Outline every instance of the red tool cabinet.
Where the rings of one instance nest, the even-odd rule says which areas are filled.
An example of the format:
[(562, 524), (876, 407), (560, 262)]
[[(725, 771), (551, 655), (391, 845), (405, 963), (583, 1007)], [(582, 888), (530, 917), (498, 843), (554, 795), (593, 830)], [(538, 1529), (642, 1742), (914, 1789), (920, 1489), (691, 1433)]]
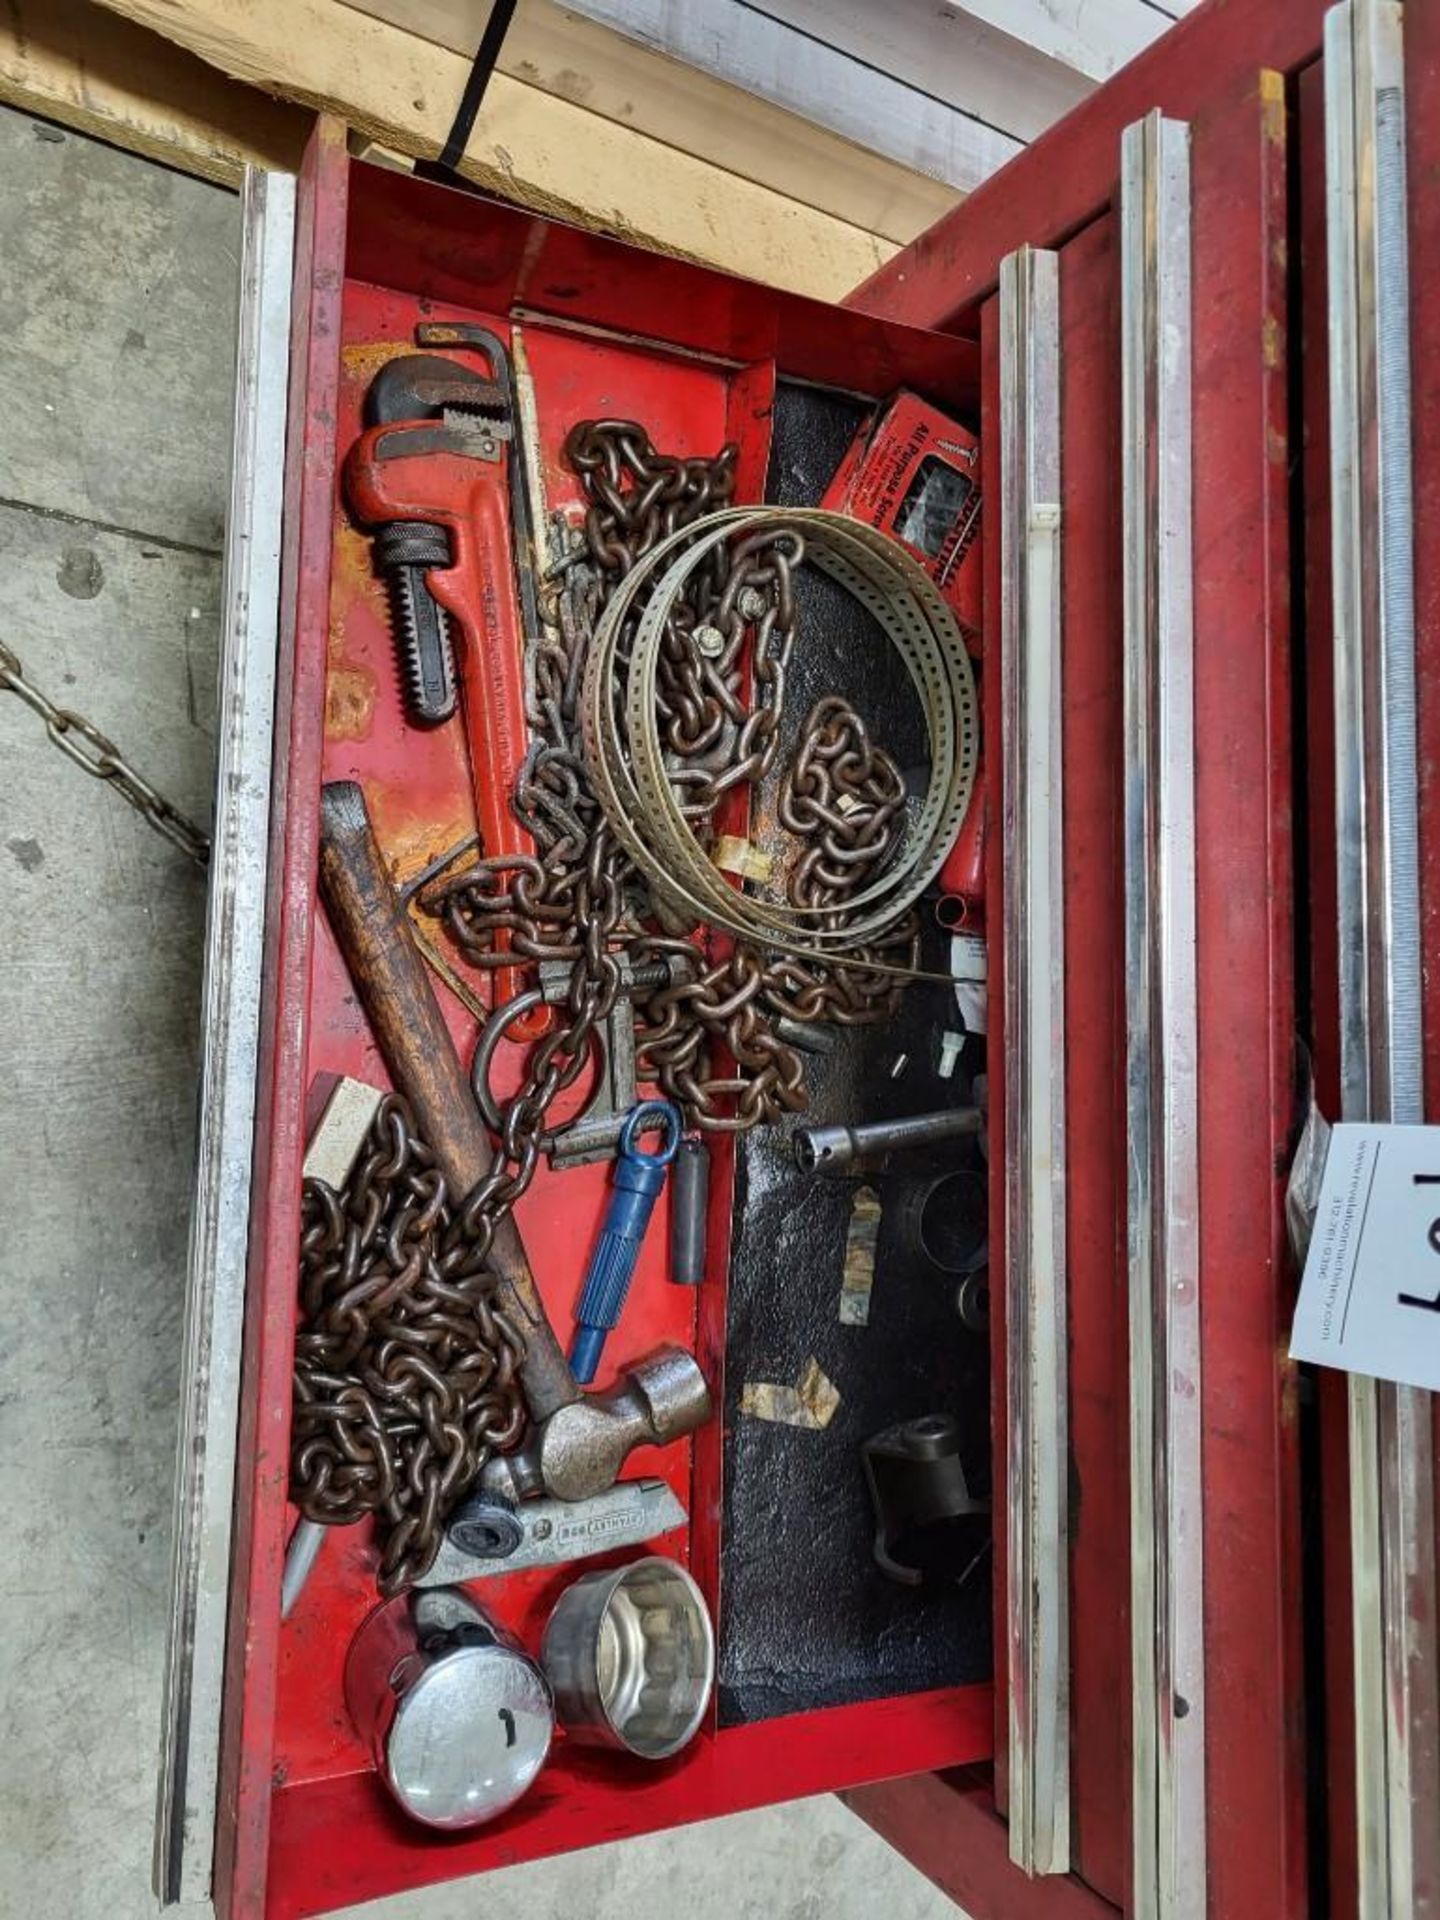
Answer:
[[(1321, 0), (1211, 0), (834, 311), (348, 159), (342, 129), (322, 122), (298, 185), (279, 653), (248, 1262), (215, 1795), (213, 1898), (222, 1916), (292, 1916), (813, 1791), (834, 1790), (979, 1920), (1098, 1920), (1107, 1910), (1179, 1920), (1436, 1913), (1420, 1846), (1411, 1904), (1367, 1905), (1358, 1896), (1344, 1385), (1303, 1380), (1285, 1356), (1295, 1281), (1283, 1210), (1305, 1056), (1333, 1115), (1338, 1057), (1327, 373), (1325, 117)], [(344, 1712), (340, 1678), (347, 1639), (371, 1602), (341, 1548), (283, 1627), (279, 1616), (301, 1159), (317, 1073), (385, 1077), (314, 898), (320, 779), (360, 778), (387, 854), (411, 871), (469, 829), (469, 784), (457, 733), (422, 752), (397, 716), (380, 601), (336, 490), (366, 380), (421, 317), (523, 325), (538, 397), (571, 414), (640, 411), (662, 444), (696, 452), (738, 441), (742, 499), (759, 498), (776, 376), (875, 397), (911, 386), (980, 427), (986, 489), (984, 683), (989, 867), (994, 1679), (708, 1731), (678, 1762), (632, 1775), (560, 1749), (534, 1792), (494, 1826), (442, 1840), (406, 1824), (382, 1794)], [(1051, 1373), (1017, 1370), (1015, 1314), (1048, 1310), (1005, 1235), (1038, 1204), (999, 1148), (1027, 1087), (1008, 967), (1026, 969), (1020, 848), (1003, 647), (1045, 618), (1055, 641), (1054, 918), (1064, 1051), (1048, 1063), (1064, 1156), (1057, 1222), (1064, 1275)], [(1410, 0), (1403, 17), (1415, 312), (1440, 254), (1440, 32), (1432, 9)], [(1440, 352), (1413, 328), (1421, 740), (1440, 671), (1435, 478), (1425, 430), (1440, 408)], [(691, 1526), (667, 1542), (719, 1607), (722, 1441), (717, 1422), (652, 1461), (685, 1497)], [(642, 1267), (631, 1339), (691, 1342), (715, 1385), (725, 1366), (724, 1289), (647, 1288)], [(598, 1214), (604, 1169), (589, 1168), (559, 1211), (542, 1183), (519, 1214), (537, 1269), (571, 1276)], [(532, 1639), (561, 1583), (512, 1575), (500, 1610)], [(183, 1768), (167, 1855), (172, 1869), (209, 1811)], [(1038, 291), (1049, 359), (1016, 339), (1024, 285)], [(1199, 1249), (1189, 1292), (1168, 1298), (1165, 1251)], [(1421, 752), (1421, 835), (1435, 831), (1435, 756)], [(1145, 785), (1145, 725), (1180, 753)], [(1154, 1353), (1135, 1331), (1147, 1297), (1162, 1302)], [(1016, 1593), (1015, 1552), (1055, 1591)], [(1440, 908), (1426, 875), (1423, 934), (1435, 954)], [(1135, 1208), (1153, 1176), (1159, 1239)], [(1045, 264), (1001, 265), (1022, 246), (1045, 250)], [(712, 1217), (712, 1253), (727, 1247), (723, 1205)]]

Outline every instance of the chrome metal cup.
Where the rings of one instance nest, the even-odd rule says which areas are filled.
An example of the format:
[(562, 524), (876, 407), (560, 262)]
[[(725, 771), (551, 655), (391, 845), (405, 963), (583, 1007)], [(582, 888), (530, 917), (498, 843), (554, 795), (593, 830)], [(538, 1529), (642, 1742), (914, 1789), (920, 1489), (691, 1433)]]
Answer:
[(545, 1631), (540, 1659), (554, 1692), (558, 1715), (568, 1735), (579, 1742), (627, 1752), (656, 1762), (673, 1756), (692, 1740), (702, 1724), (714, 1682), (715, 1654), (713, 1630), (705, 1600), (689, 1574), (673, 1560), (655, 1556), (577, 1579), (559, 1600)]
[(348, 1708), (390, 1793), (409, 1816), (430, 1827), (453, 1831), (483, 1824), (511, 1807), (531, 1785), (547, 1757), (555, 1725), (550, 1687), (537, 1664), (462, 1591), (438, 1587), (401, 1596), (374, 1609), (357, 1631), (346, 1660), (345, 1689)]

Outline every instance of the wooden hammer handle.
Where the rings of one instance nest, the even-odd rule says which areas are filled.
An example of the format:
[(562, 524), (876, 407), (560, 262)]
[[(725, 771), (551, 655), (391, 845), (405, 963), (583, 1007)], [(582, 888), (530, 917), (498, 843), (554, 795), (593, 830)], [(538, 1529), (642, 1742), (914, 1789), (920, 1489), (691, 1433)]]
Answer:
[[(493, 1165), (492, 1147), (401, 903), (397, 897), (372, 829), (361, 786), (344, 780), (322, 787), (319, 884), (331, 925), (396, 1088), (410, 1103), (420, 1136), (433, 1151), (455, 1202), (467, 1196)], [(499, 1277), (501, 1300), (526, 1336), (527, 1352), (520, 1375), (532, 1418), (538, 1422), (580, 1394), (546, 1313), (516, 1223), (508, 1213), (496, 1226), (489, 1261)]]

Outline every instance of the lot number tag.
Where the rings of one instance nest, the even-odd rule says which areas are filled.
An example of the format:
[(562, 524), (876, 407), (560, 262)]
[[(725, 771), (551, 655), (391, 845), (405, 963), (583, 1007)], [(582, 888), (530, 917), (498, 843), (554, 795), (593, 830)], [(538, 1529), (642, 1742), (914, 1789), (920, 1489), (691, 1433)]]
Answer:
[(1440, 1127), (1343, 1123), (1333, 1127), (1315, 1222), (1289, 1348), (1293, 1357), (1420, 1388), (1440, 1390)]

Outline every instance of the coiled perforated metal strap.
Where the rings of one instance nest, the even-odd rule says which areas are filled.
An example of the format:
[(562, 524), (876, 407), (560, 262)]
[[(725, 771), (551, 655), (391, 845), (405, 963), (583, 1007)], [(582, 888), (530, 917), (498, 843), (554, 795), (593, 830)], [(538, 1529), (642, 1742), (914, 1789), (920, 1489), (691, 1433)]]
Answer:
[[(885, 933), (936, 875), (955, 838), (972, 794), (978, 754), (978, 714), (973, 672), (956, 621), (927, 576), (906, 551), (882, 533), (844, 516), (818, 509), (737, 508), (715, 513), (661, 542), (620, 582), (597, 627), (587, 661), (581, 703), (582, 746), (592, 784), (615, 836), (663, 899), (683, 912), (771, 950), (826, 961)], [(657, 712), (657, 671), (666, 621), (691, 575), (718, 546), (732, 538), (797, 532), (810, 558), (869, 611), (902, 658), (920, 699), (929, 736), (931, 769), (924, 800), (894, 861), (846, 906), (859, 915), (839, 930), (803, 925), (818, 909), (757, 900), (733, 889), (708, 858), (686, 821), (669, 783)], [(653, 590), (638, 624), (628, 664), (619, 659), (619, 639), (638, 596), (653, 581)], [(619, 672), (625, 675), (625, 698), (618, 712), (613, 689)], [(878, 971), (911, 972), (875, 963)]]

